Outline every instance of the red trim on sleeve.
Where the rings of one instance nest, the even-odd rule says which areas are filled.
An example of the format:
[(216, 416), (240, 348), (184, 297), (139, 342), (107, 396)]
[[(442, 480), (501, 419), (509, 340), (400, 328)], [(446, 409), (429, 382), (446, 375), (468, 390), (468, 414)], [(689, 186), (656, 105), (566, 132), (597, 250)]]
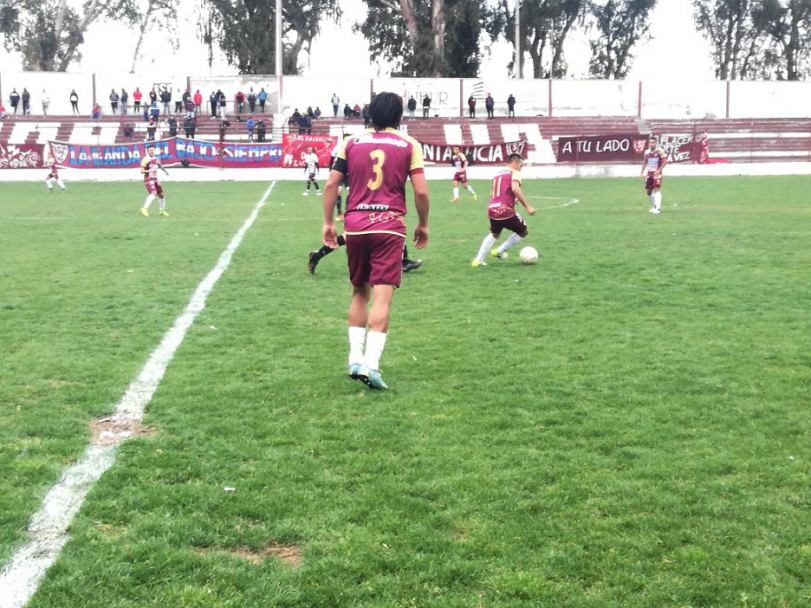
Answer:
[(424, 173), (424, 168), (414, 168), (416, 169), (412, 169), (409, 173), (409, 176), (413, 175), (420, 174)]

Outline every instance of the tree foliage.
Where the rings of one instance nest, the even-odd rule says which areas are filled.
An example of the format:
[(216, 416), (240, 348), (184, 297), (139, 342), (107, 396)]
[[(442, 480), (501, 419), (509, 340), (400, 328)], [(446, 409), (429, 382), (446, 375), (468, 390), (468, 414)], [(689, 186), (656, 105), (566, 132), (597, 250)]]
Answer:
[(481, 59), (479, 47), (479, 41), (484, 14), (483, 0), (367, 0), (367, 19), (356, 28), (368, 41), (372, 55), (379, 55), (395, 65), (392, 76), (448, 77), (472, 77), (477, 75)]
[(178, 42), (177, 38), (178, 0), (148, 0), (147, 7), (140, 19), (139, 28), (139, 37), (134, 51), (132, 64), (130, 72), (135, 73), (136, 64), (141, 55), (141, 50), (145, 35), (154, 28), (168, 32), (174, 48), (177, 50)]
[[(203, 0), (200, 24), (202, 41), (209, 47), (209, 61), (212, 57), (215, 45), (223, 51), (228, 62), (244, 74), (275, 74), (275, 0)], [(300, 55), (302, 50), (309, 52), (313, 39), (319, 34), (323, 16), (336, 21), (341, 16), (337, 0), (298, 0), (283, 3), (283, 74), (298, 75), (300, 68)]]
[(809, 54), (811, 50), (811, 0), (694, 0), (694, 14), (697, 27), (708, 38), (712, 45), (717, 77), (723, 79), (780, 79), (797, 80), (807, 75)]
[[(563, 48), (568, 36), (578, 27), (583, 25), (589, 0), (526, 0), (520, 3), (520, 26), (521, 50), (529, 53), (532, 60), (533, 78), (561, 78), (565, 76), (567, 68)], [(498, 5), (488, 13), (486, 28), (492, 40), (504, 37), (515, 46), (515, 13), (513, 0), (499, 0)], [(521, 71), (514, 61), (509, 67), (514, 70)]]
[(66, 71), (70, 64), (81, 59), (80, 47), (89, 26), (101, 18), (107, 18), (132, 24), (137, 22), (139, 15), (136, 0), (85, 0), (80, 6), (73, 3), (69, 6), (67, 0), (0, 0), (0, 33), (3, 37), (7, 51), (21, 53), (24, 70), (39, 71)]
[(609, 0), (603, 4), (592, 3), (591, 10), (594, 26), (598, 36), (589, 41), (592, 53), (589, 68), (590, 76), (606, 79), (625, 79), (633, 61), (632, 49), (640, 41), (647, 38), (650, 26), (650, 13), (656, 4), (656, 0)]

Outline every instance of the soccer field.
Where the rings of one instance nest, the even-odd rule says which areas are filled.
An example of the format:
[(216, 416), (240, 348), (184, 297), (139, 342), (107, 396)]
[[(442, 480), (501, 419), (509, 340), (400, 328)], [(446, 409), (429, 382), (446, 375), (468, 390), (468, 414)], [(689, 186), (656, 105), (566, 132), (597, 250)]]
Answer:
[[(346, 375), (349, 287), (344, 249), (323, 259), (313, 277), (306, 272), (307, 252), (320, 246), (320, 197), (301, 197), (302, 183), (278, 182), (171, 361), (135, 438), (120, 445), (114, 466), (96, 483), (69, 529), (69, 540), (29, 607), (277, 607), (793, 607), (811, 605), (811, 305), (811, 177), (769, 178), (666, 178), (662, 215), (652, 216), (641, 182), (633, 180), (526, 180), (523, 189), (538, 213), (526, 218), (539, 264), (489, 258), (486, 269), (469, 266), (487, 230), (488, 182), (472, 182), (480, 200), (452, 204), (450, 182), (431, 182), (431, 241), (425, 250), (409, 249), (426, 264), (405, 276), (395, 299), (382, 369), (390, 391), (372, 392)], [(268, 183), (187, 183), (165, 181), (169, 218), (139, 216), (145, 193), (142, 183), (68, 183), (67, 194), (48, 194), (43, 184), (3, 184), (0, 205), (0, 568), (26, 540), (28, 522), (64, 469), (81, 457), (95, 427), (111, 412), (268, 188)]]

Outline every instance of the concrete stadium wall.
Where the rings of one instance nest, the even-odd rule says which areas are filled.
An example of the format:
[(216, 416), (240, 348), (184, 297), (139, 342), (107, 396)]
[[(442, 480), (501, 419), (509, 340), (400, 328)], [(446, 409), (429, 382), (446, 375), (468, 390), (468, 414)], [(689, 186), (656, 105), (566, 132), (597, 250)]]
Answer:
[[(780, 163), (712, 164), (708, 165), (688, 164), (669, 164), (666, 173), (667, 177), (696, 176), (754, 176), (811, 175), (811, 162)], [(162, 182), (170, 189), (172, 182), (203, 181), (303, 181), (301, 169), (273, 169), (225, 170), (169, 167), (169, 176), (162, 176)], [(637, 163), (622, 165), (582, 165), (568, 164), (525, 166), (521, 174), (527, 179), (580, 178), (638, 178), (639, 168)], [(143, 181), (137, 169), (85, 169), (79, 170), (62, 168), (60, 174), (69, 186), (70, 181), (92, 182)], [(0, 172), (0, 182), (43, 182), (47, 174), (45, 169), (38, 171), (27, 169), (7, 169)], [(450, 182), (453, 175), (453, 168), (446, 166), (427, 166), (425, 175), (429, 181), (441, 181)], [(490, 180), (501, 167), (497, 166), (472, 166), (467, 171), (470, 180)]]
[(408, 99), (412, 94), (418, 102), (418, 116), (422, 113), (421, 99), (426, 94), (432, 97), (431, 114), (446, 117), (467, 116), (467, 99), (471, 95), (477, 98), (477, 115), (485, 116), (484, 100), (488, 92), (494, 96), (496, 115), (506, 115), (506, 100), (510, 94), (515, 95), (517, 116), (626, 116), (646, 119), (665, 118), (794, 118), (811, 117), (811, 82), (679, 81), (518, 80), (514, 79), (320, 78), (285, 76), (280, 81), (275, 76), (257, 75), (196, 76), (169, 73), (137, 74), (79, 74), (24, 72), (0, 72), (0, 95), (7, 107), (12, 87), (20, 93), (25, 86), (32, 95), (32, 114), (41, 114), (42, 91), (46, 91), (51, 100), (49, 114), (71, 114), (69, 96), (72, 88), (78, 93), (80, 113), (87, 116), (95, 99), (108, 114), (110, 90), (125, 88), (131, 94), (137, 86), (145, 94), (153, 87), (170, 87), (174, 96), (189, 86), (192, 92), (199, 89), (206, 103), (212, 91), (222, 89), (229, 101), (229, 113), (236, 92), (265, 89), (269, 95), (267, 111), (275, 113), (280, 108), (287, 116), (296, 108), (319, 107), (324, 115), (332, 115), (331, 96), (336, 92), (343, 103), (364, 105), (373, 92), (394, 91)]

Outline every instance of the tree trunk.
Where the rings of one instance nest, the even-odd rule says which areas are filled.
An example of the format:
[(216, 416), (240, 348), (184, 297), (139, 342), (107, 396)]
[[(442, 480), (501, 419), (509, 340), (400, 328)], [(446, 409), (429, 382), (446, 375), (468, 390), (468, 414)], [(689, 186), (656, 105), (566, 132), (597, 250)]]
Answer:
[(146, 30), (154, 8), (154, 4), (153, 0), (150, 0), (148, 8), (140, 27), (140, 32), (133, 56), (130, 74), (135, 74), (135, 66), (138, 59)]
[(433, 35), (435, 59), (434, 72), (434, 77), (441, 77), (445, 75), (445, 24), (446, 26), (443, 4), (443, 0), (433, 0), (432, 9), (432, 31)]

